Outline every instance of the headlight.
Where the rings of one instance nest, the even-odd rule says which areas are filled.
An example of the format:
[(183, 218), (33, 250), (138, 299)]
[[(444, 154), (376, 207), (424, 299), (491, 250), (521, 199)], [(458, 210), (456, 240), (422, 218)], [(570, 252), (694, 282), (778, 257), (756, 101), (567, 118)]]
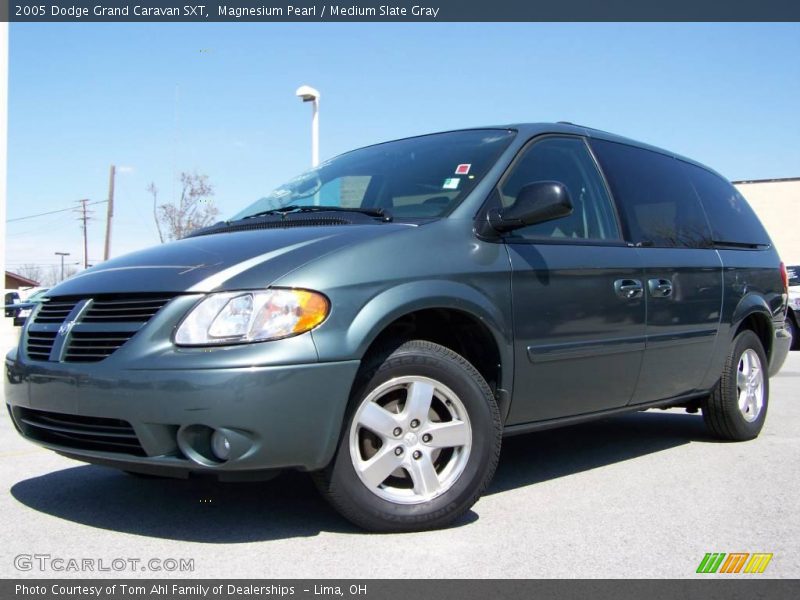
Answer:
[(261, 291), (246, 291), (211, 294), (198, 304), (182, 321), (175, 334), (175, 344), (190, 346), (230, 344), (273, 340), (288, 337), (309, 331), (324, 321), (329, 311), (329, 303), (326, 297), (314, 291), (289, 289), (270, 289)]

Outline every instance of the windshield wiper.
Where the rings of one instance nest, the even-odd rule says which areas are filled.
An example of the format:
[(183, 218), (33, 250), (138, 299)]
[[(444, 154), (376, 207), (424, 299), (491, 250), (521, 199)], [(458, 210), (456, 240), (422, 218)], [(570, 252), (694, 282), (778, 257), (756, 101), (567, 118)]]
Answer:
[(379, 218), (386, 222), (392, 221), (393, 217), (389, 212), (381, 208), (338, 207), (334, 206), (306, 205), (290, 205), (284, 207), (258, 212), (243, 218), (246, 219), (272, 215), (284, 215), (297, 212), (352, 212), (364, 214), (372, 217)]

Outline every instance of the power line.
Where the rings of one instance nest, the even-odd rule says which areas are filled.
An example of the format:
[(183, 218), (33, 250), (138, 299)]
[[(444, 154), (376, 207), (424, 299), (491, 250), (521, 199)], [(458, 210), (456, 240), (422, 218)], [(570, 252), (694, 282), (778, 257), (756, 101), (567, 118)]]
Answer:
[[(11, 266), (15, 267), (34, 266), (58, 266), (61, 264), (57, 262), (36, 262), (28, 261), (26, 262), (7, 262), (5, 263), (7, 267)], [(71, 262), (65, 263), (65, 265), (76, 266), (81, 264), (80, 260), (79, 261)]]
[[(74, 208), (66, 208), (57, 210), (31, 215), (6, 220), (7, 223), (30, 219), (49, 215), (64, 212), (74, 211)], [(105, 203), (109, 200), (102, 200), (85, 204), (89, 206)]]

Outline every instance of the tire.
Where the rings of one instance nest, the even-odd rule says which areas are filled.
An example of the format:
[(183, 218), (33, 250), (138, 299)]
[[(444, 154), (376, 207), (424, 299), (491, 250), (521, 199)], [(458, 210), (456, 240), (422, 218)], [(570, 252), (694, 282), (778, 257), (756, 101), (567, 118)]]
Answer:
[(479, 498), (491, 480), (499, 458), (502, 428), (494, 396), (485, 380), (467, 360), (445, 347), (426, 341), (410, 341), (366, 360), (353, 391), (337, 454), (326, 469), (316, 473), (314, 478), (323, 495), (341, 515), (362, 528), (378, 532), (402, 532), (435, 529), (449, 525), (465, 513)]
[(769, 394), (768, 363), (761, 341), (753, 331), (746, 330), (739, 333), (734, 339), (731, 350), (726, 360), (722, 375), (711, 395), (703, 401), (702, 410), (704, 420), (711, 433), (719, 439), (733, 441), (743, 441), (757, 438), (762, 428), (767, 414)]

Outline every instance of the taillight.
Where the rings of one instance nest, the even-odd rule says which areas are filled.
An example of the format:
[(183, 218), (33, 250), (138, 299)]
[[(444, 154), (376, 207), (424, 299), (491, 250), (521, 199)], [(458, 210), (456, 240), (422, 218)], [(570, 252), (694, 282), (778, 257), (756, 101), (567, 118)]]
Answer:
[(784, 291), (788, 293), (788, 285), (789, 281), (787, 268), (782, 261), (780, 264), (780, 269), (781, 277), (784, 289)]

